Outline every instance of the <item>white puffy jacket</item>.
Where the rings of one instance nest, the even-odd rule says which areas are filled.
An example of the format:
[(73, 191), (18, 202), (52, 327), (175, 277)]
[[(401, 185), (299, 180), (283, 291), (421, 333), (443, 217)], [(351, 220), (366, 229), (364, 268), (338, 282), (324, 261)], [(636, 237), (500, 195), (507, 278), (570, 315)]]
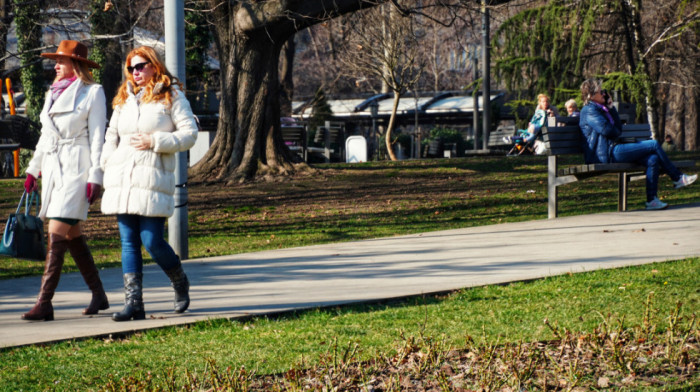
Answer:
[[(139, 104), (133, 92), (133, 86), (128, 84), (129, 95), (125, 103), (115, 108), (108, 127), (101, 162), (104, 172), (104, 193), (102, 197), (101, 209), (104, 214), (129, 214), (153, 217), (170, 217), (174, 212), (175, 168), (175, 153), (188, 150), (195, 144), (197, 133), (197, 125), (189, 103), (184, 94), (175, 86), (170, 107), (163, 102), (151, 102)], [(139, 133), (152, 135), (153, 145), (152, 150), (137, 150), (130, 145), (131, 136)]]

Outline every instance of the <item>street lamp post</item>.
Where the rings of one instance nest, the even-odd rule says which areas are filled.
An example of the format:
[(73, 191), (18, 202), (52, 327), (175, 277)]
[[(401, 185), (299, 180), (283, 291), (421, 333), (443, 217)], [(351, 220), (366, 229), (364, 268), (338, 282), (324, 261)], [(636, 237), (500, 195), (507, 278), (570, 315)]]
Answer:
[(472, 94), (473, 98), (473, 124), (472, 128), (473, 138), (473, 150), (475, 151), (479, 150), (478, 143), (479, 105), (478, 99), (479, 93), (476, 83), (479, 77), (478, 60), (478, 54), (479, 46), (475, 44), (471, 44), (470, 48), (472, 63), (473, 80), (474, 86)]
[(482, 84), (483, 94), (483, 108), (482, 123), (483, 131), (482, 136), (483, 150), (488, 150), (487, 142), (489, 138), (491, 117), (490, 112), (490, 36), (489, 32), (490, 28), (489, 11), (488, 5), (489, 1), (485, 0), (482, 0), (482, 64), (483, 70), (482, 74), (483, 80)]
[(377, 158), (378, 149), (377, 130), (377, 123), (376, 123), (378, 115), (379, 105), (377, 101), (373, 100), (369, 105), (372, 122), (372, 154), (375, 159)]
[[(175, 212), (168, 220), (168, 239), (175, 253), (182, 259), (188, 259), (188, 214), (187, 204), (188, 196), (186, 187), (187, 177), (187, 152), (175, 153), (175, 181), (176, 187), (174, 195)], [(184, 84), (185, 77), (184, 2), (176, 1), (165, 1), (164, 8), (164, 23), (166, 54), (166, 68)]]

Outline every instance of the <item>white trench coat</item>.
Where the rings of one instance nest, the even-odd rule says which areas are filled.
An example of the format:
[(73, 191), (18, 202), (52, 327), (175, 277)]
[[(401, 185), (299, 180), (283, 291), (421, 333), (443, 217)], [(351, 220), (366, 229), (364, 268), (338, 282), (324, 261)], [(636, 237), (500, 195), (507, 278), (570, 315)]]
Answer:
[(103, 175), (100, 163), (106, 124), (106, 100), (103, 88), (98, 84), (86, 84), (78, 78), (54, 102), (50, 92), (47, 93), (44, 106), (40, 116), (42, 128), (40, 137), (33, 156), (28, 165), (26, 172), (37, 178), (42, 175), (41, 208), (39, 214), (40, 219), (53, 218), (64, 218), (86, 220), (89, 206), (87, 195), (87, 182), (102, 185)]

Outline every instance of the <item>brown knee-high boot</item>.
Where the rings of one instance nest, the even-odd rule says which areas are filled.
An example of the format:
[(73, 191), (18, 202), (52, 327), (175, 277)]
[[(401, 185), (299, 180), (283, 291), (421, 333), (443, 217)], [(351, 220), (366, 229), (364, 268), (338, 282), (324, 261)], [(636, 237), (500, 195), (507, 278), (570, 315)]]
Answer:
[(83, 311), (83, 315), (88, 315), (97, 314), (99, 310), (104, 310), (109, 308), (109, 303), (92, 256), (86, 240), (86, 236), (82, 235), (68, 241), (68, 248), (84, 280), (92, 293), (92, 298), (90, 304)]
[(40, 290), (37, 301), (33, 308), (28, 312), (22, 315), (22, 319), (29, 320), (42, 320), (49, 321), (54, 319), (54, 314), (51, 301), (60, 278), (61, 271), (64, 261), (64, 256), (68, 246), (68, 241), (63, 237), (53, 233), (48, 233), (48, 248), (45, 267)]

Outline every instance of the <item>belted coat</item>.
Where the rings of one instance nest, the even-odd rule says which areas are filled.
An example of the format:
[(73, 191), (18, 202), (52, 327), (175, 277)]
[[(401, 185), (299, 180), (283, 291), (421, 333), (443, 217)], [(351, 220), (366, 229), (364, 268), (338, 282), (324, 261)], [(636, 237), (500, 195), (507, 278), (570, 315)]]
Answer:
[(32, 158), (29, 163), (26, 172), (38, 178), (41, 173), (42, 181), (40, 218), (64, 218), (86, 220), (89, 207), (87, 196), (87, 182), (102, 184), (103, 176), (100, 161), (107, 121), (106, 114), (106, 100), (103, 88), (98, 84), (87, 84), (77, 78), (54, 102), (51, 93), (47, 93), (44, 105), (40, 115), (41, 133)]
[[(101, 209), (104, 214), (129, 214), (153, 217), (170, 217), (174, 211), (175, 170), (176, 168), (175, 153), (189, 150), (196, 142), (198, 127), (189, 103), (183, 92), (175, 86), (170, 106), (164, 101), (140, 103), (133, 92), (133, 86), (128, 82), (128, 97), (124, 103), (115, 107), (106, 134), (106, 138), (102, 158), (102, 166), (104, 170), (104, 192), (101, 203)], [(150, 150), (136, 150), (130, 143), (131, 136), (137, 134), (150, 134), (154, 143)]]

